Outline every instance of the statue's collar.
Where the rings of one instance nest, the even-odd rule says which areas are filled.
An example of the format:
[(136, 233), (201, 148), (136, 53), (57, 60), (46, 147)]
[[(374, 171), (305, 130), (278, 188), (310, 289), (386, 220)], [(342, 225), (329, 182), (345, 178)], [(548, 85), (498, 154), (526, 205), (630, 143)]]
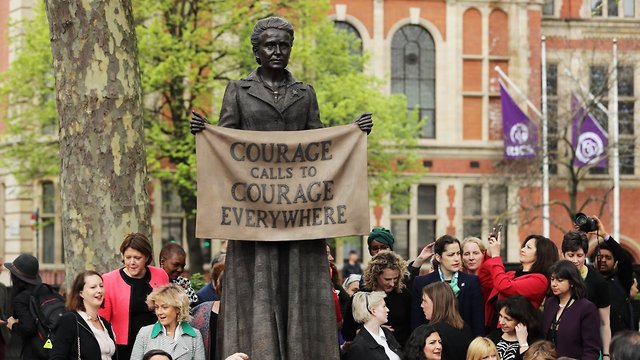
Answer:
[[(263, 82), (261, 78), (258, 74), (258, 69), (260, 68), (258, 68), (254, 70), (247, 76), (241, 80), (250, 81), (255, 81), (260, 83), (264, 83)], [(285, 69), (284, 71), (285, 73), (285, 80), (284, 85), (289, 86), (298, 83), (302, 83), (299, 81), (297, 81), (289, 71)]]

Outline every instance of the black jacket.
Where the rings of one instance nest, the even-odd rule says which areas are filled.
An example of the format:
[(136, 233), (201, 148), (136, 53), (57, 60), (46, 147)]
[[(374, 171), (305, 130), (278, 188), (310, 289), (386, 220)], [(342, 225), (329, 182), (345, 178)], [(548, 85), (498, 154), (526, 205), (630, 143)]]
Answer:
[[(481, 336), (484, 332), (484, 305), (482, 293), (479, 280), (477, 276), (460, 271), (458, 277), (458, 284), (460, 291), (457, 296), (459, 313), (465, 322), (471, 329), (472, 333), (476, 336)], [(422, 291), (425, 286), (435, 282), (442, 281), (437, 270), (429, 274), (423, 276), (419, 276), (414, 279), (411, 291), (412, 300), (411, 309), (411, 324), (413, 330), (421, 325), (428, 323), (421, 308), (422, 296)]]
[(13, 300), (13, 317), (19, 321), (14, 324), (11, 331), (13, 335), (18, 336), (22, 339), (22, 358), (31, 360), (46, 359), (39, 356), (36, 349), (44, 344), (37, 338), (37, 326), (35, 320), (31, 314), (29, 307), (30, 298), (33, 290), (33, 286), (31, 286), (16, 295)]
[[(404, 345), (408, 339), (411, 333), (410, 322), (410, 314), (411, 296), (405, 287), (402, 292), (398, 293), (394, 290), (385, 294), (387, 295), (384, 299), (386, 306), (389, 308), (388, 321), (385, 325), (391, 326), (394, 330), (394, 337), (400, 344)], [(353, 318), (352, 305), (353, 296), (349, 302), (343, 315), (343, 326), (342, 330), (345, 341), (351, 341), (355, 339), (357, 330), (363, 326), (357, 323)], [(363, 291), (371, 291), (369, 290), (360, 290)]]
[[(94, 335), (89, 326), (81, 316), (75, 312), (68, 312), (58, 321), (53, 342), (53, 348), (50, 355), (50, 360), (59, 360), (78, 359), (78, 337), (80, 342), (81, 360), (101, 360), (101, 353), (99, 345)], [(102, 316), (101, 319), (110, 337), (115, 343), (115, 339), (111, 325)], [(117, 359), (117, 350), (112, 359)]]
[[(377, 343), (371, 334), (364, 327), (355, 337), (346, 354), (345, 360), (389, 360), (385, 352), (384, 347)], [(382, 329), (387, 339), (387, 343), (391, 350), (400, 356), (402, 356), (401, 347), (391, 332), (384, 328)]]

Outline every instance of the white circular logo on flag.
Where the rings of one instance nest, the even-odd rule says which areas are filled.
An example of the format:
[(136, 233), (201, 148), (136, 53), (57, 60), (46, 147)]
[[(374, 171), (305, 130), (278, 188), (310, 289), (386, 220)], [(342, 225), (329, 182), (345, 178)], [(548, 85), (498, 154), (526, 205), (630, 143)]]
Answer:
[(518, 123), (511, 127), (510, 132), (510, 138), (513, 143), (522, 144), (526, 143), (528, 139), (529, 135), (529, 130), (527, 126), (522, 123)]
[(576, 150), (576, 156), (578, 160), (586, 164), (592, 165), (599, 161), (601, 156), (604, 152), (604, 146), (602, 140), (596, 133), (592, 132), (586, 132), (581, 134), (578, 138), (578, 144)]

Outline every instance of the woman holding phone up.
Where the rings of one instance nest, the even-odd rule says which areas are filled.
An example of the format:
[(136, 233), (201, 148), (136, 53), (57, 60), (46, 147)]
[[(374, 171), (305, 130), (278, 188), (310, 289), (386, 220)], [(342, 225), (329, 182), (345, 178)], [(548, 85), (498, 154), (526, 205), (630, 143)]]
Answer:
[(496, 300), (505, 299), (513, 295), (523, 295), (529, 300), (535, 309), (539, 308), (545, 297), (548, 285), (547, 272), (551, 265), (558, 261), (558, 250), (555, 244), (549, 239), (540, 235), (530, 235), (525, 238), (520, 251), (520, 259), (521, 267), (515, 271), (506, 272), (500, 255), (501, 247), (501, 233), (497, 232), (489, 238), (486, 257), (478, 273), (485, 299), (485, 322), (488, 332), (496, 328), (498, 319), (495, 310)]

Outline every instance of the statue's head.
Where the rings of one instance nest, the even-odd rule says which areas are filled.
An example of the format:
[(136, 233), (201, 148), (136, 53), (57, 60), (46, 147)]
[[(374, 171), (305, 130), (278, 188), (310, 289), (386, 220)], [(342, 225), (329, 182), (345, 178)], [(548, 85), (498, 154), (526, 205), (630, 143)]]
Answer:
[[(272, 56), (270, 52), (270, 47), (276, 46), (276, 51), (280, 51), (283, 64), (282, 68), (286, 67), (288, 63), (291, 47), (293, 46), (294, 34), (293, 26), (285, 19), (278, 17), (269, 17), (258, 21), (255, 25), (251, 38), (252, 49), (257, 63), (264, 66), (270, 66), (262, 63), (266, 60), (267, 55)], [(277, 67), (280, 67), (280, 64), (272, 64)]]

